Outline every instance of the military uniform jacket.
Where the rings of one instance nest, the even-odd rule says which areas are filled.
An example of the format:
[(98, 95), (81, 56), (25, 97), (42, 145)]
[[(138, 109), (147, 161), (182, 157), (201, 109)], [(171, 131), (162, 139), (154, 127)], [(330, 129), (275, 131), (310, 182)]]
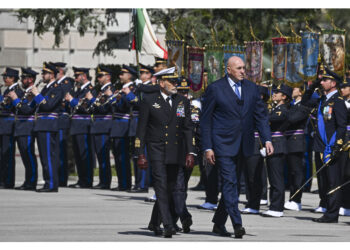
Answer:
[(349, 100), (344, 101), (348, 104), (346, 104), (347, 110), (347, 129), (345, 139), (344, 143), (345, 142), (346, 142), (350, 141), (350, 100)]
[(32, 103), (34, 97), (30, 97), (30, 98), (27, 96), (22, 99), (18, 98), (12, 102), (13, 104), (16, 108), (16, 115), (15, 132), (14, 136), (28, 136), (33, 134), (33, 132), (35, 121), (35, 107), (31, 105), (31, 101)]
[[(70, 120), (69, 115), (70, 111), (70, 107), (68, 102), (64, 100), (62, 100), (62, 101), (59, 113), (59, 129), (69, 129), (70, 125)], [(66, 94), (67, 93), (72, 93), (74, 86), (74, 81), (75, 80), (69, 77), (63, 77), (62, 79), (58, 80), (58, 83), (61, 88), (62, 88), (63, 96), (63, 98)]]
[[(10, 101), (6, 104), (2, 103), (0, 107), (0, 135), (10, 135), (14, 133), (15, 121), (15, 114), (16, 110), (14, 105), (13, 105), (12, 101)], [(14, 85), (16, 86), (11, 85), (13, 86), (9, 86), (4, 92), (3, 99), (4, 101), (6, 99), (11, 100), (10, 98), (5, 96), (11, 91), (15, 91), (15, 92), (20, 99), (24, 94), (22, 90), (20, 89), (19, 85)]]
[[(316, 108), (318, 112), (319, 103), (321, 102), (321, 111), (323, 115), (327, 139), (328, 143), (335, 132), (336, 132), (336, 137), (335, 144), (341, 145), (343, 144), (346, 131), (347, 117), (347, 110), (343, 99), (337, 92), (331, 97), (327, 100), (325, 100), (325, 96), (315, 100), (311, 99), (312, 92), (311, 90), (307, 90), (304, 95), (302, 100), (302, 104), (312, 108)], [(313, 148), (315, 152), (321, 152), (323, 153), (325, 149), (325, 145), (321, 138), (318, 126), (318, 114), (317, 119), (315, 123), (315, 134)]]
[(286, 154), (287, 152), (286, 138), (284, 135), (282, 128), (282, 124), (287, 120), (288, 108), (286, 104), (282, 104), (272, 109), (269, 115), (270, 129), (271, 127), (272, 142), (274, 149), (274, 154), (279, 154), (281, 153)]
[(110, 135), (112, 137), (120, 137), (118, 138), (132, 136), (137, 134), (133, 131), (134, 134), (131, 133), (130, 130), (131, 129), (135, 130), (135, 127), (137, 127), (138, 117), (134, 117), (137, 111), (134, 114), (132, 109), (138, 102), (138, 98), (131, 92), (126, 95), (123, 93), (121, 98), (118, 102), (116, 99), (112, 101), (113, 117), (112, 125)]
[[(93, 101), (91, 110), (92, 114), (92, 119), (90, 131), (91, 134), (109, 134), (110, 132), (111, 127), (112, 123), (112, 108), (108, 101), (105, 105), (106, 100), (107, 102), (109, 97), (108, 97), (103, 94), (103, 90), (101, 90), (101, 97), (97, 100)], [(105, 86), (104, 91), (105, 90), (109, 87), (113, 93), (115, 90), (110, 84), (109, 86)]]
[(308, 117), (309, 117), (310, 109), (305, 107), (301, 105), (301, 102), (299, 102), (289, 108), (288, 114), (287, 121), (289, 125), (285, 132), (285, 134), (287, 141), (287, 149), (288, 153), (305, 152), (306, 148), (305, 134), (304, 131)]
[(41, 131), (56, 132), (59, 130), (58, 121), (58, 115), (61, 104), (63, 97), (63, 92), (61, 87), (55, 82), (45, 86), (42, 90), (40, 94), (35, 97), (31, 104), (31, 106), (36, 108), (36, 120), (34, 128), (34, 131)]
[(91, 91), (92, 95), (96, 97), (96, 92), (90, 82), (86, 86), (82, 86), (85, 88), (78, 88), (73, 94), (73, 101), (72, 99), (70, 103), (71, 109), (71, 116), (70, 133), (71, 135), (82, 134), (86, 134), (90, 133), (91, 119), (91, 115), (88, 111), (87, 109), (90, 105), (89, 101), (85, 99), (85, 96), (87, 92)]
[(136, 154), (139, 155), (144, 153), (145, 143), (149, 144), (148, 147), (154, 143), (164, 146), (164, 159), (160, 159), (158, 155), (149, 155), (151, 161), (156, 160), (164, 161), (165, 164), (185, 164), (185, 159), (182, 148), (184, 139), (185, 143), (185, 150), (186, 154), (193, 152), (192, 138), (192, 130), (193, 132), (190, 109), (190, 102), (184, 97), (180, 95), (174, 95), (172, 99), (172, 105), (171, 107), (164, 99), (162, 95), (158, 92), (148, 96), (143, 99), (140, 104), (140, 113), (135, 144)]

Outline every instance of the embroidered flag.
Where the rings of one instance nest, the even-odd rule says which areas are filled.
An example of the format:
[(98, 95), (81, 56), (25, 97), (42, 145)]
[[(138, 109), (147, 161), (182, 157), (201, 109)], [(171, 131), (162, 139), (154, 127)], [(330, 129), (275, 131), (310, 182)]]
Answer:
[(280, 38), (272, 38), (272, 74), (271, 74), (274, 79), (279, 81), (283, 81), (284, 79), (285, 74), (286, 58), (286, 38), (282, 37), (278, 37)]
[(203, 78), (204, 64), (204, 48), (188, 47), (187, 50), (188, 54), (187, 77), (190, 83), (190, 86), (193, 91), (199, 91), (202, 87)]
[(322, 51), (323, 59), (325, 66), (339, 75), (342, 76), (344, 75), (345, 55), (345, 30), (323, 30), (322, 33), (322, 47), (321, 45)]
[(184, 75), (184, 64), (183, 66), (184, 60), (184, 41), (174, 40), (167, 40), (166, 43), (168, 50), (168, 58), (167, 65), (169, 68), (175, 66), (177, 71), (179, 75)]
[(301, 63), (302, 57), (302, 53), (301, 38), (297, 37), (289, 37), (285, 39), (287, 39), (286, 52), (287, 53), (286, 60), (285, 79), (285, 83), (291, 87), (295, 87), (299, 86), (303, 84), (303, 79), (301, 76), (301, 72), (302, 68)]
[(226, 73), (227, 75), (227, 63), (229, 58), (233, 56), (237, 56), (241, 58), (244, 62), (245, 60), (245, 50), (244, 46), (238, 45), (223, 45), (224, 55), (225, 75)]
[(246, 61), (245, 66), (246, 64), (246, 75), (248, 80), (255, 82), (261, 82), (262, 80), (263, 57), (263, 48), (264, 42), (257, 41), (254, 41), (250, 42), (245, 42), (246, 48), (245, 55)]
[(302, 62), (301, 68), (302, 66), (302, 73), (301, 71), (302, 76), (305, 81), (312, 81), (316, 79), (317, 73), (318, 60), (319, 50), (319, 33), (303, 32), (301, 33), (302, 45)]
[(206, 46), (205, 57), (205, 68), (207, 69), (208, 75), (208, 84), (209, 84), (219, 79), (223, 76), (223, 59), (224, 55), (222, 47), (208, 46), (207, 48)]

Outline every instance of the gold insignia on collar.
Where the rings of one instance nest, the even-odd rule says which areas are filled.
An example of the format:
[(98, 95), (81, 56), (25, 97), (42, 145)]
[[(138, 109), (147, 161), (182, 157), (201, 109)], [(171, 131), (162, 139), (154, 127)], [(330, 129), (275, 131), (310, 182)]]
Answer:
[(277, 115), (280, 116), (282, 112), (280, 111), (276, 112)]
[(140, 143), (141, 143), (139, 138), (136, 138), (135, 141), (135, 146), (136, 148), (140, 148)]
[(343, 143), (343, 141), (344, 140), (341, 139), (337, 140), (337, 144), (340, 145), (344, 144)]

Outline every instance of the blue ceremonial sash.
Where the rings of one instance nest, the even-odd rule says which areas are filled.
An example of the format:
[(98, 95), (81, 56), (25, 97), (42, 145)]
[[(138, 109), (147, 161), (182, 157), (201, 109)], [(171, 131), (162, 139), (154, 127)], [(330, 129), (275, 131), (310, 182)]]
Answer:
[(326, 133), (324, 121), (321, 109), (321, 106), (322, 102), (320, 102), (318, 109), (318, 127), (319, 133), (323, 142), (325, 145), (325, 149), (323, 153), (323, 162), (325, 163), (329, 161), (330, 160), (330, 156), (332, 152), (332, 151), (331, 147), (334, 145), (336, 138), (336, 133), (335, 131), (331, 138), (329, 143), (327, 143), (327, 135)]

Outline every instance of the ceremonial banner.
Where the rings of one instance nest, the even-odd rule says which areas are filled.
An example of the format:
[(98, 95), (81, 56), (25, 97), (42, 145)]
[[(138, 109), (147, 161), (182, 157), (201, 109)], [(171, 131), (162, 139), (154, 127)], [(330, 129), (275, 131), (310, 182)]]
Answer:
[(168, 57), (167, 66), (170, 67), (176, 66), (176, 69), (179, 75), (184, 75), (184, 64), (183, 66), (184, 60), (184, 41), (174, 40), (167, 40), (166, 43), (168, 50)]
[(191, 47), (187, 47), (188, 57), (188, 61), (187, 59), (188, 65), (187, 72), (188, 76), (187, 77), (190, 84), (191, 89), (194, 91), (199, 91), (202, 87), (203, 76), (204, 66), (204, 49), (202, 48)]
[(339, 75), (342, 76), (344, 75), (345, 59), (345, 30), (322, 30), (322, 51), (323, 59), (325, 66)]
[(245, 56), (246, 60), (246, 75), (248, 80), (255, 82), (261, 82), (262, 80), (263, 57), (263, 48), (264, 42), (257, 41), (254, 41), (250, 42), (245, 42), (246, 48)]
[(272, 52), (272, 77), (277, 80), (279, 81), (283, 81), (285, 76), (286, 56), (286, 38), (282, 37), (278, 37), (280, 38), (272, 38), (272, 47), (273, 45)]
[(241, 58), (244, 62), (245, 60), (245, 50), (244, 46), (238, 45), (223, 45), (224, 56), (225, 74), (227, 74), (227, 62), (229, 58), (233, 56), (237, 56)]
[(302, 59), (302, 51), (301, 38), (299, 37), (288, 37), (287, 40), (287, 46), (286, 51), (287, 49), (285, 76), (285, 83), (291, 87), (297, 87), (303, 84), (303, 79), (301, 75), (302, 67), (301, 63)]
[(224, 55), (222, 47), (215, 46), (208, 46), (207, 48), (206, 46), (205, 57), (205, 68), (207, 69), (208, 75), (208, 84), (209, 84), (219, 79), (223, 76), (223, 61)]
[(319, 50), (319, 33), (303, 32), (301, 33), (302, 45), (302, 73), (301, 71), (302, 76), (305, 81), (312, 81), (316, 79), (317, 73), (318, 60)]

